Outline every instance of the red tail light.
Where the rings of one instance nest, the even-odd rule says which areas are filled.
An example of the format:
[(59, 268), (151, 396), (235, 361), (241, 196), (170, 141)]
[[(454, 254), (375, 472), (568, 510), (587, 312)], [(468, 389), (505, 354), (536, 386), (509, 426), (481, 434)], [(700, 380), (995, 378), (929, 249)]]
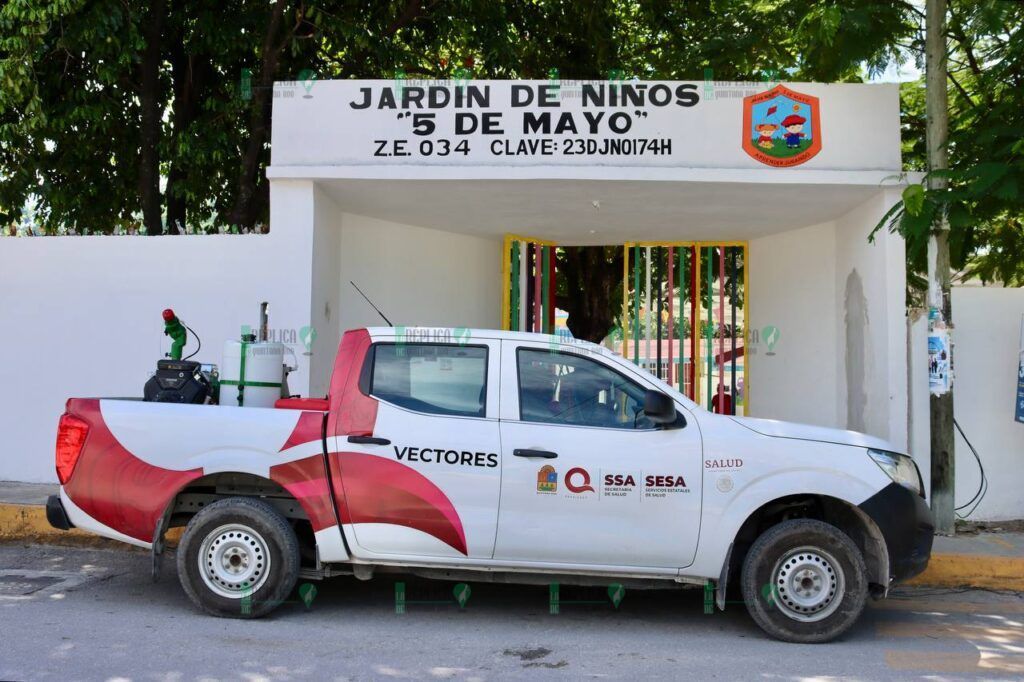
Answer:
[(70, 479), (83, 448), (89, 429), (88, 423), (77, 417), (67, 414), (63, 414), (60, 419), (57, 433), (55, 461), (58, 478), (62, 486)]

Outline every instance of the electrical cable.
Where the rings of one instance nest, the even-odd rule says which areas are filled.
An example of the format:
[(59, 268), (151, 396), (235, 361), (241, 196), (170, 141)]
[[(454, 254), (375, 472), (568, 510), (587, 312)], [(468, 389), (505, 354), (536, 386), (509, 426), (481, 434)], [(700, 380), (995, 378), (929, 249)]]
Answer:
[(193, 357), (200, 351), (202, 346), (200, 337), (186, 324), (183, 321), (182, 324), (196, 339), (197, 343), (197, 347), (195, 351), (188, 356), (184, 358), (185, 361)]
[[(974, 513), (980, 504), (987, 492), (988, 488), (988, 480), (980, 457), (977, 451), (969, 440), (958, 422), (954, 418), (953, 422), (955, 427), (968, 446), (976, 459), (979, 469), (980, 478), (978, 490), (972, 498), (966, 503), (955, 508), (957, 517), (964, 520)], [(968, 507), (971, 507), (969, 511), (962, 515), (958, 512)]]

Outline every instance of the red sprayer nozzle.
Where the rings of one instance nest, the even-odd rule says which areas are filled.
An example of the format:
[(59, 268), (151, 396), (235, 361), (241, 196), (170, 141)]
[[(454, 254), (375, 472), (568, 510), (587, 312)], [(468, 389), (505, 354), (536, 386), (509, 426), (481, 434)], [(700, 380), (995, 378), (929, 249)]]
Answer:
[(168, 308), (163, 311), (162, 314), (163, 320), (167, 323), (172, 321), (177, 317), (172, 309)]

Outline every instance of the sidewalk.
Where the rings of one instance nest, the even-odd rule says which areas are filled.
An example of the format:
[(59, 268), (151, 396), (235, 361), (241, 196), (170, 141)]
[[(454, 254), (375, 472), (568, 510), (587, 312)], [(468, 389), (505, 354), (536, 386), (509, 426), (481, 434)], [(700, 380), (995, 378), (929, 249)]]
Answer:
[(954, 537), (935, 536), (932, 556), (927, 570), (909, 584), (949, 587), (965, 586), (992, 589), (1024, 591), (1024, 532), (981, 532), (974, 534), (959, 534)]
[[(951, 537), (936, 536), (929, 568), (909, 584), (942, 587), (971, 587), (1004, 590), (1024, 591), (1024, 532), (981, 532)], [(51, 528), (45, 517), (45, 501), (48, 496), (57, 492), (57, 484), (32, 484), (0, 481), (0, 542), (25, 542), (124, 547), (122, 543), (107, 540), (78, 530), (62, 531)]]
[(93, 546), (114, 546), (115, 543), (78, 530), (64, 531), (52, 528), (46, 519), (45, 504), (48, 496), (57, 493), (59, 488), (57, 484), (36, 484), (0, 481), (0, 542), (48, 543)]

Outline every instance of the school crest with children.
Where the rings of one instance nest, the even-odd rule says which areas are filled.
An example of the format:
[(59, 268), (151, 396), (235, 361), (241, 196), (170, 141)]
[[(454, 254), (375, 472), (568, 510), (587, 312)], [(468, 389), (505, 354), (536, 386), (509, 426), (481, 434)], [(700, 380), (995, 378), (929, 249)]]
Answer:
[(752, 157), (762, 163), (776, 167), (787, 167), (799, 165), (814, 157), (821, 150), (821, 136), (818, 98), (794, 91), (780, 84), (768, 91), (749, 96), (744, 99), (744, 125), (743, 148)]

